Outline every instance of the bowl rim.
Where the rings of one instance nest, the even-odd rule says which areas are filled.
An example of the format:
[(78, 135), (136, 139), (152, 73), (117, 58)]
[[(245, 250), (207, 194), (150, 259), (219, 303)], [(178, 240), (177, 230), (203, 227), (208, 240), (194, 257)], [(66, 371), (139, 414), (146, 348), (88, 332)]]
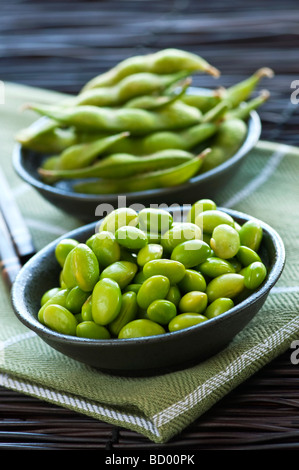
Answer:
[(243, 309), (251, 306), (268, 294), (279, 278), (284, 268), (285, 262), (285, 249), (284, 244), (279, 234), (271, 226), (257, 218), (236, 210), (228, 209), (219, 206), (218, 209), (228, 213), (234, 218), (245, 221), (250, 220), (258, 220), (262, 226), (264, 234), (269, 236), (274, 246), (275, 252), (275, 258), (266, 279), (260, 287), (249, 296), (226, 312), (217, 317), (208, 320), (199, 324), (191, 326), (182, 330), (155, 335), (147, 337), (120, 339), (116, 338), (106, 339), (101, 340), (76, 337), (63, 334), (56, 332), (41, 324), (33, 312), (27, 311), (25, 299), (23, 294), (26, 286), (26, 278), (30, 276), (30, 271), (37, 261), (50, 252), (54, 253), (55, 246), (61, 240), (67, 237), (75, 238), (95, 228), (98, 222), (93, 222), (75, 229), (63, 235), (51, 242), (32, 257), (22, 268), (18, 274), (11, 290), (11, 298), (14, 311), (17, 318), (25, 325), (39, 336), (57, 342), (55, 343), (74, 345), (83, 347), (86, 346), (106, 348), (113, 347), (121, 347), (125, 348), (133, 344), (151, 344), (171, 341), (175, 338), (193, 334), (198, 330), (204, 330), (211, 327), (214, 323), (220, 323), (233, 316), (238, 315)]
[[(187, 189), (192, 189), (192, 187), (201, 183), (211, 181), (224, 171), (227, 171), (246, 156), (251, 149), (255, 146), (259, 139), (261, 134), (261, 121), (257, 111), (252, 111), (249, 118), (247, 135), (243, 143), (236, 153), (230, 158), (216, 167), (192, 178), (184, 184), (175, 186), (142, 191), (138, 191), (130, 193), (124, 193), (125, 196), (138, 198), (157, 195), (161, 196), (170, 194)], [(97, 202), (101, 198), (108, 202), (116, 199), (119, 195), (115, 193), (111, 194), (87, 194), (71, 192), (48, 184), (34, 177), (24, 166), (22, 153), (25, 148), (19, 143), (15, 143), (12, 154), (12, 162), (15, 170), (22, 179), (40, 191), (46, 192), (55, 196), (68, 200), (84, 202)], [(199, 93), (199, 90), (212, 91), (207, 88), (190, 87), (189, 92), (195, 93)], [(33, 123), (31, 126), (36, 126), (46, 118), (42, 117)]]

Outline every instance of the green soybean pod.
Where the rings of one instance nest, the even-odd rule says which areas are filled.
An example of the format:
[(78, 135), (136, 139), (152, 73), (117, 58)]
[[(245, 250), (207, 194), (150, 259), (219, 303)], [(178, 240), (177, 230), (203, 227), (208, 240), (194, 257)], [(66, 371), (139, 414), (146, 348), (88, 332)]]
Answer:
[(223, 224), (227, 224), (234, 228), (234, 221), (232, 217), (228, 214), (221, 210), (217, 209), (215, 210), (207, 210), (200, 213), (196, 216), (195, 221), (196, 225), (198, 225), (204, 234), (205, 233), (212, 234), (214, 229), (219, 225)]
[(245, 268), (244, 273), (244, 281), (245, 287), (251, 290), (254, 290), (258, 288), (262, 283), (265, 279), (267, 275), (267, 270), (265, 265), (261, 262), (253, 262)]
[(242, 225), (239, 231), (241, 245), (246, 246), (253, 250), (257, 252), (259, 249), (263, 236), (263, 231), (259, 221), (255, 220), (249, 220)]
[(43, 314), (44, 324), (51, 329), (59, 333), (66, 335), (70, 335), (75, 336), (76, 334), (77, 321), (74, 315), (68, 310), (64, 307), (56, 304), (51, 304), (53, 305), (48, 305), (45, 309)]
[(210, 242), (210, 245), (216, 256), (217, 256), (223, 259), (228, 259), (234, 257), (238, 253), (240, 246), (240, 240), (239, 233), (234, 228), (227, 224), (221, 224), (214, 228)]
[(223, 297), (233, 299), (243, 291), (245, 287), (244, 284), (244, 276), (238, 273), (228, 273), (219, 276), (213, 279), (208, 283), (206, 291), (208, 298), (209, 303), (211, 303), (218, 298)]
[(76, 286), (79, 286), (84, 292), (91, 292), (99, 277), (100, 270), (98, 261), (92, 250), (84, 243), (79, 243), (76, 247), (71, 250), (67, 256), (63, 268), (62, 277), (68, 289), (71, 289)]
[(167, 296), (170, 286), (170, 282), (167, 276), (160, 275), (154, 275), (145, 280), (141, 286), (138, 292), (137, 297), (137, 302), (140, 308), (146, 310), (151, 303), (155, 300), (159, 299), (163, 299)]
[(236, 272), (235, 268), (232, 263), (228, 260), (222, 259), (218, 257), (209, 257), (209, 258), (198, 266), (199, 271), (204, 275), (213, 278), (223, 274), (230, 273), (234, 273)]
[(116, 230), (123, 226), (136, 226), (138, 218), (137, 217), (137, 212), (131, 208), (122, 207), (114, 210), (108, 214), (102, 221), (99, 228), (99, 231), (106, 231), (114, 233), (116, 232)]
[(104, 268), (115, 262), (120, 260), (121, 255), (121, 251), (120, 246), (117, 241), (114, 234), (112, 232), (103, 231), (96, 233), (85, 242), (92, 250), (95, 254), (98, 260), (100, 267)]
[(243, 266), (244, 267), (245, 267), (254, 262), (261, 262), (261, 259), (259, 255), (255, 251), (248, 247), (241, 245), (236, 256), (237, 258)]
[(65, 238), (58, 243), (55, 248), (55, 256), (57, 260), (61, 267), (63, 267), (64, 263), (69, 252), (80, 243), (76, 240), (68, 238)]
[(45, 308), (50, 305), (54, 304), (63, 306), (65, 307), (66, 300), (68, 293), (68, 289), (60, 289), (60, 290), (44, 303), (41, 307), (38, 312), (38, 319), (43, 325), (44, 323), (44, 319), (43, 317)]
[(66, 298), (66, 305), (65, 303), (66, 308), (74, 314), (80, 313), (83, 305), (84, 303), (90, 295), (90, 293), (84, 291), (77, 286), (76, 286), (70, 290)]
[(175, 304), (165, 299), (159, 299), (152, 302), (149, 306), (147, 310), (147, 315), (149, 319), (159, 324), (166, 325), (176, 316), (177, 310)]
[(206, 310), (208, 302), (208, 298), (206, 293), (205, 292), (195, 291), (190, 291), (182, 296), (182, 297), (179, 304), (179, 309), (182, 313), (186, 313), (191, 312), (201, 314)]
[(206, 260), (211, 254), (211, 250), (208, 244), (201, 240), (193, 239), (195, 240), (189, 240), (182, 243), (176, 246), (172, 252), (171, 256), (171, 260), (175, 260), (181, 263), (188, 269), (196, 266), (200, 264)]
[(161, 259), (163, 254), (163, 247), (159, 244), (148, 243), (146, 246), (140, 249), (137, 255), (137, 264), (142, 267), (149, 261), (156, 259)]
[(100, 276), (100, 279), (108, 278), (114, 280), (119, 285), (120, 289), (124, 289), (127, 285), (131, 283), (134, 278), (138, 268), (136, 264), (131, 262), (125, 261), (116, 261), (116, 262), (106, 267), (102, 272)]
[(173, 260), (165, 259), (159, 259), (155, 260), (152, 260), (146, 263), (143, 267), (143, 272), (146, 278), (153, 276), (158, 275), (166, 276), (169, 280), (171, 284), (176, 284), (182, 280), (185, 274), (185, 266), (181, 262)]
[(186, 219), (188, 222), (195, 223), (195, 220), (198, 214), (202, 213), (203, 211), (210, 210), (214, 210), (218, 209), (216, 204), (213, 200), (205, 198), (206, 199), (201, 199), (196, 202), (192, 205), (190, 210), (187, 215)]
[(41, 304), (40, 302), (41, 307), (56, 294), (62, 289), (59, 287), (55, 287), (46, 291), (43, 295), (41, 299)]
[(165, 299), (168, 300), (173, 303), (176, 307), (178, 306), (181, 299), (181, 293), (179, 287), (176, 285), (171, 285), (168, 292), (167, 297), (166, 295)]
[(103, 339), (108, 339), (112, 338), (108, 330), (105, 326), (99, 325), (92, 321), (83, 321), (78, 324), (76, 328), (76, 336), (78, 337), (92, 339), (96, 339), (100, 340)]
[(207, 319), (204, 315), (196, 313), (188, 312), (184, 313), (182, 313), (177, 315), (169, 322), (168, 326), (169, 332), (173, 332), (188, 328), (204, 322), (205, 321), (207, 321)]
[(192, 269), (186, 269), (185, 275), (183, 279), (179, 282), (179, 288), (181, 292), (186, 293), (192, 291), (199, 291), (204, 292), (206, 289), (206, 281), (202, 273)]
[(93, 290), (92, 297), (92, 313), (93, 321), (98, 324), (104, 326), (109, 324), (116, 318), (120, 311), (121, 307), (121, 298), (122, 300), (121, 290), (117, 282), (112, 279), (105, 278), (98, 281)]
[(213, 302), (209, 304), (205, 312), (205, 316), (209, 319), (214, 318), (224, 313), (234, 307), (234, 303), (232, 299), (228, 298), (218, 298), (213, 301)]
[(202, 239), (202, 234), (200, 228), (196, 225), (192, 223), (186, 222), (176, 223), (166, 232), (162, 235), (161, 240), (161, 244), (163, 248), (167, 253), (171, 253), (176, 246), (185, 241), (189, 240), (198, 239)]
[(108, 326), (109, 330), (114, 336), (118, 336), (121, 329), (128, 323), (132, 321), (136, 318), (138, 309), (137, 298), (136, 292), (129, 291), (122, 294), (122, 298), (121, 307), (120, 311), (118, 315)]
[(123, 327), (120, 332), (118, 336), (119, 339), (125, 339), (141, 337), (146, 337), (159, 335), (165, 333), (165, 330), (163, 326), (151, 320), (144, 318), (146, 319), (136, 319), (130, 322)]
[(138, 219), (139, 227), (143, 230), (149, 233), (163, 233), (171, 227), (173, 223), (173, 218), (171, 214), (167, 211), (163, 209), (153, 208), (145, 208), (140, 211), (138, 215)]

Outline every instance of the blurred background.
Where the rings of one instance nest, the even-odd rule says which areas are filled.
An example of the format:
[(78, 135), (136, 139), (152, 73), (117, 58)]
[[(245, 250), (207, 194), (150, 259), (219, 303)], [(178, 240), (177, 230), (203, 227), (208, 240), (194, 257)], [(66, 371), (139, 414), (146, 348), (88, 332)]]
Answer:
[(219, 85), (228, 86), (247, 77), (260, 67), (271, 67), (275, 72), (275, 78), (271, 80), (265, 79), (261, 86), (271, 91), (271, 98), (260, 111), (263, 124), (262, 138), (295, 145), (299, 143), (298, 130), (298, 103), (291, 103), (292, 82), (299, 79), (299, 6), (296, 0), (277, 1), (257, 0), (249, 2), (214, 0), (207, 1), (195, 0), (103, 0), (91, 1), (73, 0), (53, 1), (31, 0), (12, 0), (1, 3), (0, 28), (0, 80), (13, 82), (70, 93), (77, 93), (87, 80), (113, 66), (118, 62), (132, 55), (147, 53), (168, 47), (178, 47), (201, 55), (223, 72), (218, 81), (208, 76), (198, 75), (194, 77), (193, 85), (215, 87)]

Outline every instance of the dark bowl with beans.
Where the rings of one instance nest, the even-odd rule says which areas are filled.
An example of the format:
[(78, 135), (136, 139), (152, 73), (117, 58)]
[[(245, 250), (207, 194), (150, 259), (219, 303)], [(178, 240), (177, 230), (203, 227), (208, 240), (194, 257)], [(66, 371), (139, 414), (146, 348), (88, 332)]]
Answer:
[[(261, 133), (261, 123), (257, 111), (251, 111), (247, 123), (247, 131), (243, 141), (235, 152), (225, 161), (215, 167), (191, 177), (186, 183), (152, 189), (141, 189), (142, 181), (135, 177), (134, 184), (140, 186), (131, 193), (121, 189), (111, 194), (91, 194), (74, 191), (74, 181), (65, 179), (49, 184), (42, 179), (38, 171), (45, 159), (50, 156), (24, 148), (19, 142), (15, 145), (13, 153), (13, 165), (16, 172), (23, 180), (34, 188), (48, 201), (66, 213), (87, 223), (97, 220), (99, 216), (96, 208), (101, 204), (109, 204), (115, 209), (119, 204), (119, 195), (126, 196), (126, 206), (136, 203), (140, 203), (145, 206), (152, 204), (170, 204), (175, 200), (177, 204), (192, 204), (195, 193), (197, 198), (203, 197), (216, 198), (218, 193), (227, 185), (238, 171), (249, 153), (254, 147), (258, 141)], [(32, 125), (37, 127), (43, 123), (44, 118), (41, 118)], [(209, 145), (209, 139), (205, 145), (198, 149), (198, 153)], [(193, 88), (191, 92), (195, 95), (199, 89)], [(74, 180), (80, 186), (82, 180)], [(180, 173), (174, 177), (179, 178)]]
[[(244, 296), (237, 296), (233, 305), (220, 314), (212, 315), (204, 321), (182, 328), (171, 328), (155, 332), (148, 336), (131, 337), (127, 334), (99, 339), (95, 339), (56, 331), (40, 321), (39, 312), (43, 295), (56, 286), (61, 275), (61, 266), (57, 261), (57, 247), (64, 239), (71, 239), (83, 244), (92, 237), (98, 229), (97, 223), (90, 223), (71, 232), (51, 243), (39, 252), (23, 267), (14, 284), (12, 291), (12, 301), (15, 313), (19, 320), (49, 345), (67, 356), (85, 364), (110, 373), (132, 376), (157, 374), (188, 367), (221, 352), (240, 331), (244, 328), (263, 306), (269, 293), (279, 278), (283, 270), (285, 261), (285, 252), (283, 243), (277, 232), (266, 223), (258, 220), (262, 233), (262, 239), (258, 252), (261, 260), (267, 271), (267, 275), (258, 286)], [(221, 212), (234, 219), (235, 226), (242, 227), (247, 221), (255, 221), (254, 217), (235, 211), (222, 208), (218, 208)], [(181, 221), (181, 211), (171, 211), (174, 220)], [(213, 245), (217, 254), (217, 232), (213, 231)], [(181, 259), (178, 257), (170, 259)], [(202, 314), (206, 315), (207, 310)]]

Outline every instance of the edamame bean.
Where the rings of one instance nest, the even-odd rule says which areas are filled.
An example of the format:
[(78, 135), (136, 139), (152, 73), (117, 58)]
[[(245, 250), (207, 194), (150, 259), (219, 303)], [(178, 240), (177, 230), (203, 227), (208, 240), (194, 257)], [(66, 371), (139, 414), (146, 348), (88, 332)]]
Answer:
[(148, 242), (147, 236), (143, 231), (136, 227), (128, 226), (121, 226), (115, 233), (115, 237), (118, 243), (125, 248), (131, 250), (138, 250), (146, 246)]
[(208, 283), (206, 291), (208, 298), (209, 303), (211, 303), (218, 298), (223, 297), (232, 299), (242, 292), (244, 288), (244, 276), (240, 274), (236, 273), (228, 273), (219, 276), (213, 279)]
[(45, 309), (43, 314), (44, 324), (51, 329), (59, 333), (66, 335), (71, 335), (75, 336), (76, 334), (77, 321), (74, 315), (68, 310), (64, 307), (56, 304), (51, 304), (53, 305), (48, 305)]
[(170, 286), (170, 282), (167, 276), (159, 275), (154, 275), (145, 280), (141, 286), (138, 292), (137, 297), (137, 302), (140, 308), (146, 310), (149, 306), (154, 300), (163, 299), (167, 296)]
[(147, 245), (139, 250), (137, 257), (137, 264), (142, 267), (148, 262), (155, 259), (161, 259), (163, 255), (163, 248), (161, 245), (157, 244), (148, 243)]
[(156, 260), (152, 260), (146, 263), (143, 267), (143, 272), (145, 277), (149, 278), (153, 276), (158, 275), (166, 276), (169, 280), (171, 284), (176, 284), (182, 280), (185, 274), (185, 266), (181, 262), (173, 260), (165, 259), (158, 259)]
[(177, 285), (171, 285), (168, 292), (167, 297), (166, 295), (165, 299), (170, 301), (171, 302), (177, 307), (181, 298), (181, 294), (180, 290)]
[(204, 233), (212, 234), (214, 229), (219, 225), (226, 224), (234, 228), (234, 221), (232, 217), (228, 214), (221, 210), (218, 209), (214, 210), (207, 210), (200, 213), (196, 216), (195, 222), (200, 228)]
[(134, 209), (130, 208), (122, 207), (123, 208), (116, 209), (109, 213), (102, 221), (99, 228), (99, 231), (106, 231), (114, 233), (122, 226), (136, 226), (138, 221), (138, 217), (137, 213)]
[(208, 298), (206, 293), (205, 292), (195, 291), (190, 291), (182, 296), (182, 297), (179, 304), (179, 309), (182, 313), (186, 313), (191, 312), (200, 314), (204, 312), (206, 310), (208, 302)]
[(256, 289), (262, 284), (265, 279), (267, 274), (267, 270), (265, 265), (261, 262), (254, 262), (250, 264), (244, 269), (244, 283), (245, 287), (251, 290), (255, 290)]
[(209, 278), (214, 278), (223, 274), (230, 273), (234, 273), (236, 272), (235, 268), (231, 263), (229, 260), (225, 260), (217, 257), (209, 257), (209, 258), (198, 266), (199, 271), (206, 276), (211, 277)]
[(98, 281), (93, 290), (92, 297), (92, 313), (93, 321), (98, 324), (104, 326), (109, 324), (116, 318), (120, 311), (121, 307), (121, 301), (122, 299), (121, 290), (117, 282), (112, 279), (105, 278)]
[(82, 306), (81, 311), (82, 322), (83, 321), (91, 321), (93, 320), (92, 313), (92, 295), (90, 295), (87, 299)]
[(149, 319), (159, 324), (167, 325), (172, 318), (175, 317), (177, 312), (175, 304), (165, 299), (159, 299), (152, 302), (147, 309), (147, 315)]
[(98, 260), (92, 250), (84, 243), (80, 243), (71, 250), (67, 256), (63, 267), (62, 278), (68, 289), (78, 286), (85, 292), (91, 292), (96, 283), (99, 279), (99, 274), (100, 272)]
[(58, 243), (55, 248), (55, 256), (57, 260), (61, 267), (63, 267), (66, 258), (68, 254), (73, 248), (79, 244), (80, 243), (76, 240), (68, 238), (65, 238)]
[(110, 323), (109, 323), (108, 327), (110, 331), (114, 336), (118, 336), (119, 333), (124, 326), (135, 319), (137, 315), (138, 307), (137, 300), (137, 296), (135, 292), (130, 291), (123, 294), (122, 295), (121, 308), (119, 313), (117, 317)]
[(118, 336), (119, 339), (125, 339), (141, 337), (146, 337), (158, 335), (163, 334), (166, 332), (162, 325), (159, 324), (148, 319), (135, 319), (124, 326), (121, 330)]
[(192, 223), (186, 223), (179, 223), (175, 224), (172, 228), (162, 235), (161, 240), (161, 244), (163, 248), (167, 253), (171, 253), (176, 246), (185, 241), (190, 240), (197, 239), (201, 239), (201, 232), (200, 228), (196, 225)]
[(263, 232), (262, 228), (260, 224), (257, 220), (249, 220), (242, 225), (239, 231), (241, 245), (248, 247), (256, 252), (259, 250), (260, 246), (263, 236)]
[(203, 322), (207, 321), (207, 319), (204, 315), (200, 314), (187, 312), (188, 313), (182, 313), (177, 315), (169, 322), (168, 327), (169, 331), (172, 332), (178, 331), (184, 329), (194, 326)]
[(78, 337), (92, 339), (109, 339), (112, 337), (111, 336), (107, 328), (101, 325), (99, 325), (92, 321), (83, 321), (78, 324), (76, 328), (76, 336)]
[(56, 294), (62, 289), (59, 287), (55, 287), (46, 291), (43, 295), (41, 299), (41, 307)]
[(193, 239), (195, 240), (189, 240), (182, 243), (176, 246), (172, 252), (171, 259), (179, 262), (183, 264), (187, 268), (191, 268), (196, 266), (200, 264), (206, 260), (210, 256), (211, 252), (209, 245), (201, 240)]
[(216, 256), (217, 256), (223, 259), (228, 259), (234, 257), (238, 253), (240, 246), (240, 239), (239, 234), (234, 228), (229, 225), (225, 224), (221, 224), (214, 228), (210, 242), (210, 245)]
[(44, 312), (46, 307), (53, 304), (60, 305), (65, 307), (67, 295), (68, 295), (68, 289), (60, 289), (57, 293), (51, 296), (41, 307), (38, 312), (38, 319), (43, 325), (44, 323), (44, 316), (43, 318)]
[(115, 235), (111, 232), (106, 231), (102, 231), (94, 234), (86, 242), (87, 246), (89, 246), (95, 254), (98, 260), (100, 267), (104, 268), (115, 262), (120, 260), (121, 255), (121, 251), (120, 246), (116, 240)]
[(183, 279), (179, 282), (179, 288), (181, 292), (186, 293), (192, 291), (199, 291), (204, 292), (206, 289), (206, 281), (203, 275), (199, 272), (195, 270), (190, 269), (186, 269), (185, 275)]
[(90, 295), (90, 293), (88, 292), (83, 291), (79, 286), (75, 286), (69, 291), (67, 296), (66, 299), (66, 305), (65, 303), (66, 308), (74, 314), (80, 313), (83, 305), (84, 303)]
[(198, 214), (202, 213), (203, 211), (210, 210), (216, 210), (217, 208), (216, 204), (213, 200), (209, 199), (201, 199), (192, 205), (192, 206), (190, 210), (187, 215), (187, 221), (188, 221), (195, 224), (195, 220)]
[(136, 264), (126, 261), (117, 261), (106, 267), (102, 272), (99, 279), (104, 279), (108, 278), (114, 280), (119, 285), (120, 289), (124, 289), (134, 278), (138, 268)]
[(163, 233), (171, 227), (173, 223), (173, 218), (171, 214), (167, 211), (163, 209), (149, 208), (145, 208), (140, 211), (138, 215), (138, 221), (140, 229), (145, 231), (148, 233)]
[(224, 313), (234, 307), (234, 303), (232, 299), (228, 298), (218, 298), (213, 301), (213, 302), (209, 304), (205, 312), (205, 316), (209, 319), (214, 318)]
[(236, 256), (237, 258), (241, 263), (245, 267), (254, 262), (261, 262), (261, 259), (259, 255), (255, 251), (248, 247), (241, 245)]
[(124, 289), (124, 292), (135, 292), (137, 294), (141, 286), (141, 283), (130, 283), (132, 284), (128, 284)]

